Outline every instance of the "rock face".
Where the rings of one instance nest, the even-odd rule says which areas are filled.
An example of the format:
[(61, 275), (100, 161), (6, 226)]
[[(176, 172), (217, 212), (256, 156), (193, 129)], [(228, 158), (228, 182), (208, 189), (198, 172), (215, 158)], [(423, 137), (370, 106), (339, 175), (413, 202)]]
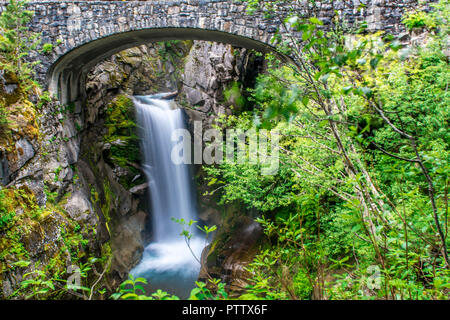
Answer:
[(202, 255), (202, 268), (199, 277), (200, 280), (207, 282), (209, 276), (219, 279), (226, 284), (231, 296), (238, 296), (244, 292), (245, 287), (249, 284), (246, 280), (252, 276), (245, 268), (259, 251), (261, 245), (263, 245), (264, 237), (263, 230), (259, 223), (254, 221), (254, 216), (248, 212), (243, 212), (231, 206), (226, 208), (224, 218), (219, 222), (220, 227), (212, 242), (204, 251)]
[(194, 45), (192, 53), (187, 57), (182, 80), (183, 85), (182, 90), (187, 103), (196, 110), (205, 114), (212, 113), (217, 115), (224, 113), (229, 105), (225, 101), (223, 91), (228, 88), (231, 83), (242, 80), (243, 74), (242, 66), (246, 57), (247, 50), (237, 50), (230, 46), (219, 43), (210, 43), (198, 42)]
[(27, 139), (23, 138), (22, 138), (17, 141), (16, 142), (15, 146), (16, 148), (15, 153), (17, 157), (16, 161), (12, 161), (10, 167), (11, 172), (15, 172), (24, 166), (28, 161), (34, 157), (35, 153), (33, 147), (28, 141)]

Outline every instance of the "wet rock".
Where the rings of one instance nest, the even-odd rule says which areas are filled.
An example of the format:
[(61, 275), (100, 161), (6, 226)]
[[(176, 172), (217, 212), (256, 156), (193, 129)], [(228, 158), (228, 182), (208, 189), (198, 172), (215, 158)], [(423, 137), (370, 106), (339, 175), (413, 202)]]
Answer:
[(6, 297), (10, 296), (13, 292), (13, 289), (9, 280), (10, 279), (5, 279), (7, 280), (3, 280), (3, 296)]
[(199, 219), (208, 225), (218, 225), (220, 224), (222, 219), (220, 211), (216, 208), (210, 207), (208, 206), (201, 210), (198, 215)]
[(199, 279), (207, 279), (207, 274), (217, 278), (221, 278), (231, 292), (233, 296), (237, 296), (244, 291), (245, 286), (248, 284), (247, 279), (252, 275), (244, 269), (254, 258), (258, 251), (264, 240), (264, 235), (262, 227), (249, 216), (232, 210), (226, 214), (227, 218), (219, 225), (219, 233), (215, 236), (211, 245), (204, 249), (202, 256), (202, 266)]
[(142, 211), (138, 211), (137, 213), (126, 218), (121, 218), (117, 223), (121, 224), (121, 227), (116, 229), (112, 237), (111, 247), (114, 254), (113, 262), (111, 268), (122, 276), (126, 276), (131, 268), (138, 263), (142, 255), (143, 250), (144, 250), (142, 234), (144, 230), (146, 215), (146, 213)]
[(98, 223), (98, 219), (94, 211), (91, 203), (88, 196), (81, 190), (77, 190), (72, 193), (64, 207), (67, 212), (71, 218), (80, 223), (80, 225), (86, 226), (91, 225), (95, 225)]
[(80, 149), (80, 143), (79, 139), (69, 139), (65, 144), (65, 152), (67, 159), (67, 163), (70, 165), (74, 164), (78, 161)]
[(16, 142), (16, 148), (18, 155), (18, 159), (16, 164), (18, 168), (20, 168), (24, 166), (30, 159), (34, 157), (35, 153), (35, 152), (32, 145), (27, 139), (23, 138)]
[[(44, 258), (49, 259), (56, 250), (58, 250), (58, 247), (55, 242), (61, 239), (61, 231), (60, 226), (64, 219), (57, 213), (52, 214), (47, 216), (40, 221), (39, 224), (35, 224), (29, 233), (25, 233), (22, 238), (25, 248), (31, 257), (37, 257), (39, 254), (43, 259), (42, 254), (46, 253)], [(40, 261), (44, 264), (45, 264), (45, 261)]]
[(0, 183), (1, 185), (5, 185), (9, 183), (9, 174), (10, 174), (8, 162), (6, 155), (2, 152), (0, 150)]
[(41, 207), (45, 206), (47, 200), (47, 196), (45, 192), (45, 186), (43, 182), (43, 177), (42, 170), (38, 170), (34, 172), (33, 173), (33, 174), (25, 179), (16, 184), (17, 187), (21, 187), (23, 185), (27, 187), (30, 191), (32, 191), (35, 197), (37, 205)]
[(134, 187), (129, 190), (130, 193), (135, 194), (143, 195), (146, 189), (147, 189), (149, 185), (146, 181), (146, 183), (141, 184)]
[(178, 94), (178, 92), (176, 91), (174, 92), (168, 93), (164, 95), (163, 95), (159, 98), (165, 100), (170, 100), (176, 98), (176, 97)]
[(200, 106), (205, 104), (205, 96), (200, 90), (188, 87), (184, 88), (184, 90), (186, 95), (187, 101), (191, 106)]

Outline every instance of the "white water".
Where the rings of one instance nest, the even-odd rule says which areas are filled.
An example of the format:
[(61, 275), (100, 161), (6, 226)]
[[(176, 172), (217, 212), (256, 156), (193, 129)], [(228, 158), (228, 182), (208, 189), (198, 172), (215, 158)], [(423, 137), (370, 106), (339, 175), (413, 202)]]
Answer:
[[(184, 114), (181, 109), (173, 109), (174, 101), (157, 99), (160, 95), (138, 96), (133, 98), (137, 113), (137, 120), (140, 127), (142, 144), (143, 166), (150, 187), (153, 241), (145, 249), (141, 262), (130, 272), (133, 276), (146, 278), (150, 284), (147, 289), (153, 290), (160, 289), (186, 298), (189, 292), (198, 276), (200, 265), (189, 249), (181, 233), (182, 227), (170, 219), (183, 219), (188, 222), (197, 218), (196, 204), (190, 168), (184, 164), (176, 165), (171, 160), (171, 152), (176, 142), (171, 142), (171, 135), (174, 130), (185, 128)], [(204, 246), (204, 239), (192, 230), (195, 235), (190, 242), (191, 249), (199, 260)]]

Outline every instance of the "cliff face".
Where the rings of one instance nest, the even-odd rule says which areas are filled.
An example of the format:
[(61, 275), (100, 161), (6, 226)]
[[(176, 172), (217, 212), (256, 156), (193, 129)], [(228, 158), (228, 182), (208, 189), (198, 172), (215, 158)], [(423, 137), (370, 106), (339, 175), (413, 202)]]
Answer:
[[(1, 73), (0, 93), (9, 110), (10, 124), (0, 140), (0, 202), (2, 211), (15, 215), (6, 225), (1, 224), (0, 286), (3, 298), (13, 295), (26, 273), (36, 269), (68, 274), (67, 268), (87, 261), (89, 257), (104, 257), (93, 265), (99, 273), (106, 267), (107, 271), (102, 283), (110, 291), (127, 276), (128, 271), (139, 262), (145, 244), (151, 240), (151, 215), (148, 202), (148, 190), (140, 164), (139, 142), (136, 131), (134, 108), (129, 96), (161, 92), (178, 91), (177, 103), (186, 110), (191, 125), (195, 119), (203, 121), (203, 129), (207, 129), (218, 115), (239, 111), (235, 102), (225, 99), (224, 92), (235, 85), (243, 92), (246, 87), (251, 86), (257, 73), (262, 67), (262, 61), (252, 53), (223, 44), (203, 42), (179, 41), (147, 45), (124, 51), (97, 65), (89, 74), (86, 88), (88, 98), (85, 105), (78, 104), (61, 106), (50, 99), (45, 99), (38, 108), (25, 98), (17, 81)], [(230, 217), (221, 215), (215, 199), (202, 195), (209, 187), (204, 183), (202, 166), (197, 166), (196, 171), (199, 193), (200, 219), (207, 223), (226, 224)], [(221, 263), (215, 263), (215, 273), (221, 274)], [(46, 270), (50, 264), (55, 270)]]

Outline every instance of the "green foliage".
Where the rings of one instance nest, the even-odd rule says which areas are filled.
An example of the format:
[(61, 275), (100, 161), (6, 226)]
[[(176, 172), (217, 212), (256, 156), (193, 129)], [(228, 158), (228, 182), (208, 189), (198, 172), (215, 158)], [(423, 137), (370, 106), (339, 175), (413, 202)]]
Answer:
[(434, 22), (430, 19), (429, 15), (428, 15), (422, 11), (418, 12), (414, 11), (409, 13), (403, 18), (403, 22), (405, 25), (409, 30), (425, 28), (426, 27), (434, 28), (435, 26)]
[(42, 47), (41, 52), (45, 54), (51, 53), (52, 52), (54, 48), (52, 44), (50, 43), (45, 43)]
[[(269, 243), (248, 267), (251, 285), (242, 297), (272, 299), (448, 299), (449, 267), (446, 249), (450, 243), (447, 237), (448, 223), (449, 130), (448, 59), (443, 53), (448, 37), (447, 23), (448, 3), (442, 0), (431, 13), (418, 12), (405, 16), (405, 22), (418, 27), (421, 22), (434, 31), (425, 47), (404, 49), (396, 38), (390, 35), (356, 35), (350, 42), (340, 30), (322, 31), (320, 19), (312, 17), (304, 18), (293, 15), (282, 18), (285, 24), (275, 36), (279, 51), (297, 57), (297, 65), (282, 66), (269, 56), (269, 71), (259, 76), (251, 98), (257, 107), (251, 114), (244, 114), (229, 125), (247, 128), (253, 124), (265, 128), (276, 128), (281, 134), (280, 170), (275, 177), (261, 177), (255, 165), (222, 165), (206, 169), (213, 184), (218, 184), (222, 203), (237, 202), (248, 208), (256, 208), (265, 215), (257, 221), (264, 227)], [(278, 15), (274, 5), (284, 1), (248, 1), (250, 9), (265, 10), (268, 14)], [(289, 37), (289, 32), (299, 32), (302, 40), (298, 42)]]
[[(26, 187), (16, 188), (0, 188), (0, 205), (1, 221), (6, 222), (4, 213), (12, 217), (0, 230), (0, 273), (11, 271), (17, 271), (24, 275), (19, 287), (12, 293), (11, 298), (30, 299), (58, 299), (73, 296), (83, 299), (87, 299), (98, 292), (93, 292), (94, 287), (90, 287), (95, 267), (108, 266), (109, 255), (105, 254), (101, 259), (88, 256), (88, 241), (86, 235), (87, 231), (69, 217), (62, 207), (62, 203), (57, 203), (49, 197), (46, 206), (39, 207), (33, 192)], [(28, 250), (33, 241), (40, 243), (44, 241), (49, 226), (57, 227), (58, 236), (50, 245), (44, 245), (38, 248), (48, 255), (48, 261), (44, 264), (40, 263), (39, 256), (31, 254)], [(66, 265), (68, 260), (76, 266), (76, 270), (69, 270)], [(80, 280), (76, 283), (67, 280), (74, 276)]]
[(135, 277), (129, 273), (129, 279), (123, 282), (119, 287), (116, 293), (112, 294), (110, 298), (116, 300), (120, 299), (125, 300), (180, 300), (177, 296), (172, 295), (159, 289), (150, 296), (145, 296), (145, 290), (143, 285), (147, 284), (147, 280), (144, 278), (133, 278)]
[(54, 279), (49, 279), (44, 271), (39, 269), (39, 263), (36, 263), (35, 268), (32, 272), (26, 273), (23, 275), (23, 279), (21, 282), (21, 290), (30, 291), (31, 293), (24, 298), (28, 299), (35, 298), (39, 299), (40, 298), (44, 298), (51, 290), (55, 290), (54, 282), (53, 284)]
[(444, 29), (444, 33), (448, 33), (448, 19), (450, 12), (450, 8), (448, 0), (442, 0), (432, 3), (425, 3), (431, 8), (431, 12), (426, 12), (419, 7), (414, 10), (408, 12), (403, 16), (402, 21), (409, 31), (416, 29), (426, 29), (429, 31), (436, 31), (437, 28)]
[(133, 275), (129, 274), (129, 279), (123, 282), (119, 287), (119, 291), (111, 296), (111, 298), (116, 300), (120, 298), (124, 300), (151, 300), (151, 297), (145, 296), (145, 291), (141, 284), (147, 284), (147, 280), (143, 278), (134, 278)]
[(206, 225), (202, 227), (201, 227), (197, 225), (197, 228), (203, 232), (205, 233), (206, 237), (208, 237), (210, 233), (215, 232), (213, 231), (217, 230), (217, 227), (214, 225), (210, 227), (206, 226)]
[(226, 102), (235, 107), (244, 107), (245, 103), (245, 99), (242, 95), (241, 92), (240, 85), (238, 82), (234, 81), (228, 89), (224, 90), (224, 94), (225, 100)]
[[(28, 106), (38, 108), (48, 101), (44, 94), (43, 100), (38, 102), (35, 106), (25, 99), (33, 93), (39, 96), (40, 92), (40, 87), (38, 83), (34, 78), (35, 74), (35, 66), (41, 62), (35, 59), (31, 59), (30, 53), (38, 51), (42, 36), (29, 30), (28, 24), (31, 20), (33, 12), (26, 10), (26, 1), (22, 1), (10, 0), (9, 3), (0, 15), (0, 78), (4, 79), (18, 85), (12, 92), (7, 92), (0, 83), (0, 133), (5, 136), (11, 134), (9, 129), (16, 124), (9, 117), (11, 113), (17, 112), (16, 105), (14, 109), (10, 107), (20, 101), (24, 109)], [(44, 46), (43, 51), (49, 50), (48, 44)], [(28, 112), (24, 110), (24, 114)]]
[[(182, 232), (179, 234), (184, 238), (190, 252), (197, 262), (202, 265), (200, 259), (195, 254), (191, 247), (191, 243), (190, 242), (194, 234), (192, 233), (191, 229), (194, 224), (200, 230), (205, 233), (204, 244), (206, 246), (210, 235), (218, 228), (214, 224), (210, 227), (205, 225), (201, 227), (195, 224), (198, 222), (191, 219), (188, 223), (184, 218), (178, 219), (172, 217), (171, 220), (176, 223), (182, 226)], [(206, 272), (211, 281), (213, 280), (207, 271)], [(210, 282), (216, 286), (218, 285), (214, 282)]]
[[(147, 280), (144, 278), (135, 278), (133, 275), (129, 274), (129, 279), (121, 283), (116, 293), (112, 294), (109, 298), (116, 300), (179, 300), (179, 297), (170, 294), (159, 289), (150, 295), (146, 295), (143, 285), (147, 285)], [(211, 291), (204, 282), (196, 281), (196, 287), (191, 291), (189, 300), (219, 300), (228, 299), (228, 295), (225, 289), (225, 284), (217, 279), (212, 279), (208, 281), (216, 288), (215, 292)]]
[(215, 293), (211, 291), (208, 287), (206, 283), (198, 281), (196, 281), (196, 288), (192, 289), (190, 295), (189, 300), (224, 300), (228, 299), (228, 295), (225, 289), (225, 284), (220, 281), (220, 279), (210, 279), (209, 281), (215, 289)]
[[(216, 190), (220, 190), (223, 195), (218, 204), (225, 204), (237, 201), (241, 203), (248, 208), (252, 208), (262, 211), (269, 211), (288, 206), (292, 203), (295, 196), (293, 193), (297, 187), (292, 178), (296, 175), (288, 168), (281, 166), (276, 175), (261, 175), (261, 164), (253, 164), (249, 162), (237, 163), (233, 161), (229, 162), (225, 159), (222, 164), (214, 167), (204, 167), (205, 172), (208, 174), (209, 186), (213, 187), (217, 187)], [(242, 112), (239, 117), (233, 116), (224, 116), (217, 121), (225, 127), (244, 130), (255, 129), (255, 119), (254, 115), (260, 116), (249, 112)], [(215, 190), (210, 193), (214, 194)], [(270, 86), (267, 88), (274, 88)]]
[(8, 118), (8, 111), (5, 106), (1, 103), (0, 104), (0, 133), (4, 134), (3, 133), (7, 127), (9, 123)]
[(6, 204), (6, 201), (8, 201), (7, 196), (4, 189), (0, 189), (0, 230), (8, 228), (12, 223), (14, 219), (15, 215), (15, 212), (10, 210)]
[(183, 236), (188, 242), (193, 236), (191, 229), (192, 225), (196, 224), (198, 222), (191, 219), (188, 223), (184, 218), (178, 219), (171, 217), (171, 220), (176, 223), (182, 226), (182, 231), (179, 236)]
[(58, 182), (59, 178), (59, 173), (61, 172), (62, 168), (63, 167), (59, 166), (54, 170), (55, 177), (54, 178), (54, 182)]
[[(39, 261), (35, 263), (30, 272), (25, 273), (21, 282), (20, 287), (14, 294), (28, 299), (47, 300), (47, 299), (64, 297), (64, 295), (70, 294), (82, 299), (91, 299), (94, 287), (87, 287), (88, 280), (90, 276), (95, 263), (101, 261), (101, 259), (90, 257), (85, 264), (80, 262), (79, 266), (75, 265), (74, 270), (66, 270), (62, 271), (52, 270), (54, 261), (50, 261), (49, 265), (45, 266), (41, 266)], [(26, 268), (30, 265), (30, 261), (18, 261), (14, 266)], [(77, 257), (73, 262), (79, 262)], [(75, 276), (76, 280), (70, 279)]]
[(0, 69), (5, 70), (17, 75), (25, 93), (32, 87), (38, 85), (33, 79), (34, 72), (33, 67), (41, 62), (39, 61), (30, 62), (26, 60), (31, 50), (37, 49), (40, 43), (40, 34), (32, 33), (26, 25), (31, 20), (33, 13), (25, 9), (25, 5), (26, 1), (21, 1), (11, 0), (4, 11), (0, 14), (0, 28), (1, 32), (0, 39)]
[(278, 214), (274, 221), (264, 217), (256, 219), (264, 228), (265, 233), (272, 245), (261, 252), (246, 269), (252, 274), (251, 283), (246, 294), (251, 294), (254, 298), (265, 299), (310, 299), (313, 289), (317, 281), (314, 276), (318, 266), (323, 260), (323, 250), (317, 242), (316, 234), (317, 228), (313, 219), (319, 207), (314, 204), (314, 200), (310, 199), (310, 205), (303, 206), (301, 214)]
[(294, 289), (294, 291), (297, 297), (302, 300), (307, 300), (311, 299), (313, 288), (313, 286), (311, 285), (309, 277), (304, 270), (299, 270), (293, 279)]

